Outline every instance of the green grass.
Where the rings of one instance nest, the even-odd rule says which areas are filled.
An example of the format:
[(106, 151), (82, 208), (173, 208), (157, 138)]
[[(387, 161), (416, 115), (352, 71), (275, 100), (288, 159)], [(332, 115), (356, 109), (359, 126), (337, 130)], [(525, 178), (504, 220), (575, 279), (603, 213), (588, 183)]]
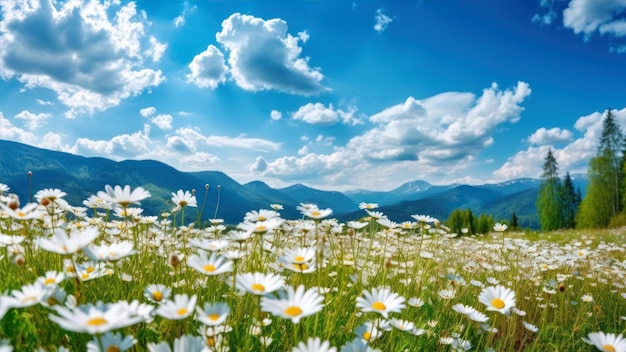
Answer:
[[(545, 233), (497, 233), (476, 237), (450, 237), (441, 228), (428, 232), (417, 223), (410, 228), (384, 228), (372, 218), (364, 229), (354, 230), (333, 220), (316, 221), (312, 231), (298, 231), (305, 219), (287, 220), (278, 228), (263, 234), (255, 234), (242, 243), (234, 242), (220, 252), (236, 249), (246, 253), (235, 264), (236, 272), (212, 276), (204, 275), (187, 266), (187, 259), (200, 251), (187, 243), (192, 238), (228, 238), (228, 231), (216, 232), (198, 228), (171, 225), (145, 224), (139, 219), (116, 219), (103, 213), (94, 219), (91, 211), (75, 216), (64, 210), (55, 214), (55, 203), (42, 210), (48, 215), (32, 220), (12, 219), (7, 212), (0, 210), (0, 232), (9, 236), (24, 236), (23, 244), (2, 247), (0, 291), (4, 293), (0, 306), (11, 292), (35, 281), (49, 271), (66, 272), (66, 279), (58, 285), (81, 305), (98, 302), (137, 301), (157, 306), (144, 297), (143, 291), (150, 284), (165, 284), (175, 294), (197, 295), (200, 308), (207, 302), (226, 302), (232, 311), (216, 336), (202, 336), (208, 342), (218, 341), (232, 351), (289, 351), (300, 342), (316, 336), (338, 348), (354, 339), (357, 328), (366, 321), (381, 329), (387, 325), (379, 313), (362, 313), (355, 304), (364, 290), (385, 287), (408, 300), (418, 298), (424, 303), (420, 306), (409, 305), (388, 317), (408, 320), (424, 333), (418, 336), (393, 328), (368, 342), (371, 347), (383, 351), (449, 351), (452, 347), (441, 342), (449, 338), (468, 342), (476, 351), (591, 351), (596, 349), (583, 341), (588, 333), (599, 331), (620, 334), (626, 331), (626, 243), (624, 230), (576, 231)], [(320, 312), (304, 318), (297, 324), (261, 311), (258, 297), (234, 288), (227, 283), (232, 276), (244, 272), (278, 273), (291, 286), (303, 285), (308, 289), (317, 287), (324, 297), (324, 307)], [(77, 228), (79, 232), (96, 225), (100, 233), (91, 246), (131, 241), (137, 253), (114, 264), (104, 263), (109, 271), (103, 276), (85, 282), (73, 277), (62, 259), (72, 259), (76, 264), (88, 261), (83, 252), (64, 256), (46, 251), (35, 245), (39, 238), (50, 238), (51, 228)], [(53, 308), (38, 304), (30, 307), (9, 309), (0, 322), (0, 338), (6, 339), (18, 351), (41, 348), (55, 352), (60, 345), (80, 352), (94, 336), (65, 330), (49, 319), (49, 314), (57, 314)], [(170, 342), (185, 334), (198, 336), (207, 328), (192, 315), (176, 322), (157, 315), (145, 321), (117, 330), (138, 340), (131, 350), (143, 351), (149, 343)], [(517, 309), (525, 314), (489, 312), (477, 299), (484, 287), (500, 285), (515, 291)], [(317, 248), (318, 269), (308, 275), (287, 270), (278, 261), (284, 250), (297, 247)], [(450, 308), (459, 303), (472, 307), (490, 317), (484, 327)], [(173, 268), (169, 260), (173, 252), (183, 259)], [(453, 298), (443, 299), (440, 294), (441, 290), (454, 290)], [(522, 322), (538, 326), (538, 332), (527, 331)], [(260, 337), (268, 337), (273, 340), (268, 347), (262, 346)], [(583, 295), (590, 295), (594, 301), (583, 302)], [(318, 261), (322, 256), (325, 264), (321, 269)], [(58, 304), (72, 304), (70, 299)], [(25, 262), (15, 264), (20, 257)]]

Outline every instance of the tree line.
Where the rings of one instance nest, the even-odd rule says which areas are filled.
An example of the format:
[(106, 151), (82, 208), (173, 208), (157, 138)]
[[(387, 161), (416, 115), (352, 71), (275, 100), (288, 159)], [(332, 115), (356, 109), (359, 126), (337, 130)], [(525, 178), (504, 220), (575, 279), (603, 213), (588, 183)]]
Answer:
[(588, 181), (585, 196), (581, 196), (580, 190), (575, 190), (570, 176), (568, 172), (562, 181), (558, 176), (558, 164), (550, 148), (543, 164), (542, 182), (540, 186), (536, 203), (541, 229), (545, 231), (572, 228), (604, 228), (626, 224), (626, 212), (625, 208), (626, 200), (626, 140), (622, 131), (615, 118), (611, 109), (607, 109), (603, 121), (603, 125), (596, 154), (590, 160), (587, 173)]

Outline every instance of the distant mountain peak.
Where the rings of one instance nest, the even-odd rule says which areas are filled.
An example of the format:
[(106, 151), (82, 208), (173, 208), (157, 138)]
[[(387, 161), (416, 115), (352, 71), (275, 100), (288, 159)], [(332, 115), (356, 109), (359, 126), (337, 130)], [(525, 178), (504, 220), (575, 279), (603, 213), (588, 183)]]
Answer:
[(431, 183), (421, 180), (415, 180), (413, 181), (407, 182), (395, 189), (391, 192), (398, 193), (406, 193), (404, 194), (413, 193), (417, 193), (425, 191), (432, 187)]

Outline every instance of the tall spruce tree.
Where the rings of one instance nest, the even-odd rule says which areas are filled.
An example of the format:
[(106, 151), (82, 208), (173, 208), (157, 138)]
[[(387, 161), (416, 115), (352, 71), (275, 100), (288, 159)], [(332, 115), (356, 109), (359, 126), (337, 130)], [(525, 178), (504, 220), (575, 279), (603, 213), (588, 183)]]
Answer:
[(576, 216), (581, 201), (580, 196), (580, 192), (575, 189), (572, 179), (568, 171), (563, 182), (561, 198), (562, 205), (561, 208), (562, 212), (563, 228), (574, 228), (576, 225)]
[(559, 229), (564, 226), (562, 218), (561, 205), (561, 183), (558, 174), (558, 165), (550, 148), (543, 166), (542, 182), (540, 186), (536, 206), (539, 214), (539, 219), (542, 230), (549, 231)]
[(588, 182), (586, 195), (581, 203), (577, 219), (578, 227), (607, 227), (612, 219), (621, 209), (621, 188), (623, 176), (621, 150), (623, 139), (623, 134), (609, 108), (603, 122), (603, 128), (596, 156), (591, 159), (588, 168)]

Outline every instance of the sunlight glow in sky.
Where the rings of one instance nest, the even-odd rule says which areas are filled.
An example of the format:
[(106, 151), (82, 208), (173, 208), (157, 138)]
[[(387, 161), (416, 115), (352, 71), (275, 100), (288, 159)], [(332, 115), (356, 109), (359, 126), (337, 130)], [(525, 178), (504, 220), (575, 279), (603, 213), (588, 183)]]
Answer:
[(0, 138), (85, 156), (97, 156), (115, 159), (156, 159), (183, 171), (220, 170), (242, 183), (258, 179), (278, 188), (299, 182), (315, 188), (338, 190), (358, 189), (390, 190), (405, 182), (421, 179), (434, 184), (497, 182), (522, 177), (539, 177), (547, 150), (552, 147), (562, 173), (585, 173), (589, 158), (595, 154), (604, 111), (612, 107), (621, 125), (626, 129), (626, 0), (592, 0), (310, 1), (120, 1), (0, 0)]

